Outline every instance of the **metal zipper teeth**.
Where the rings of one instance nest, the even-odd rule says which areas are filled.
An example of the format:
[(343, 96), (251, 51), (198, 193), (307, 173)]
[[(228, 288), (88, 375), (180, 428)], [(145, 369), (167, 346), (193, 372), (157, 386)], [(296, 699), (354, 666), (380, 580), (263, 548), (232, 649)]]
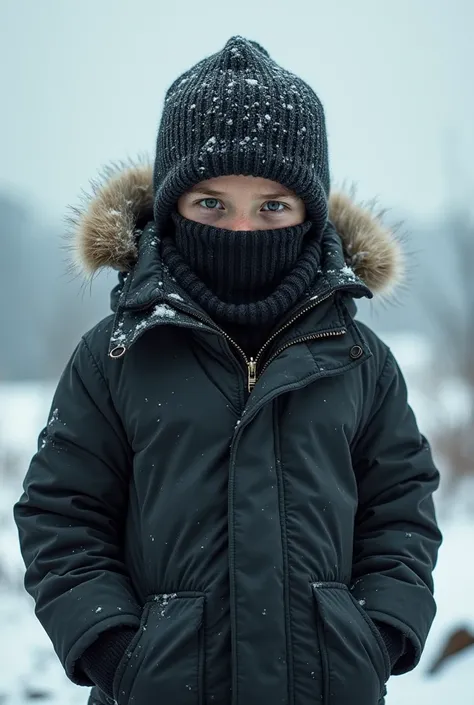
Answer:
[(313, 340), (332, 337), (336, 337), (341, 336), (346, 334), (346, 329), (342, 330), (309, 335), (290, 341), (286, 344), (277, 350), (275, 354), (266, 362), (260, 373), (263, 374), (272, 361), (282, 352), (292, 346), (292, 345)]
[(282, 332), (286, 330), (293, 325), (294, 322), (321, 303), (328, 299), (335, 293), (331, 291), (321, 298), (315, 299), (312, 304), (309, 305), (299, 312), (289, 321), (280, 328), (267, 340), (258, 353), (255, 359), (255, 362), (257, 365), (260, 358), (265, 350)]

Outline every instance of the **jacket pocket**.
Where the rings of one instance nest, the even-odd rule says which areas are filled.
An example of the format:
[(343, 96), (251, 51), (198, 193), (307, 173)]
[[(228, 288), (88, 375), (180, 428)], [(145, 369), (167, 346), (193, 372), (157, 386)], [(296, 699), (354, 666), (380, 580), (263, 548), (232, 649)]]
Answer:
[(177, 705), (203, 705), (204, 656), (203, 639), (204, 595), (199, 593), (182, 592), (171, 594), (163, 594), (152, 596), (145, 604), (142, 615), (140, 628), (118, 666), (113, 685), (114, 696), (118, 705), (128, 705), (129, 701), (136, 705), (147, 705), (151, 702), (173, 703)]
[(361, 705), (377, 705), (383, 698), (385, 691), (385, 684), (390, 674), (390, 661), (382, 638), (375, 625), (359, 603), (355, 600), (345, 584), (334, 582), (321, 583), (317, 582), (311, 585), (316, 604), (316, 616), (322, 664), (323, 682), (323, 705), (339, 705), (346, 702), (361, 703)]

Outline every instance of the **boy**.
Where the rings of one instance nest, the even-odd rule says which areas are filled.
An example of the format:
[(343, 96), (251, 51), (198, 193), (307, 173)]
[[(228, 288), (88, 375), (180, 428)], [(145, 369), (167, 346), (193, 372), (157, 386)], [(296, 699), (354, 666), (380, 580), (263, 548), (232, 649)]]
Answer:
[(439, 481), (426, 440), (421, 436), (408, 403), (403, 378), (390, 350), (368, 327), (354, 321), (355, 299), (390, 290), (401, 271), (401, 256), (395, 238), (371, 215), (340, 195), (331, 195), (324, 113), (319, 99), (302, 80), (278, 66), (257, 43), (233, 36), (222, 50), (181, 75), (168, 90), (159, 131), (154, 169), (127, 167), (103, 185), (77, 221), (77, 248), (89, 272), (111, 265), (121, 273), (111, 301), (115, 313), (83, 337), (59, 382), (50, 417), (14, 511), (27, 570), (25, 584), (70, 679), (93, 688), (89, 703), (215, 705), (376, 705), (383, 702), (388, 676), (411, 670), (419, 660), (434, 614), (432, 573), (440, 540), (431, 497)]

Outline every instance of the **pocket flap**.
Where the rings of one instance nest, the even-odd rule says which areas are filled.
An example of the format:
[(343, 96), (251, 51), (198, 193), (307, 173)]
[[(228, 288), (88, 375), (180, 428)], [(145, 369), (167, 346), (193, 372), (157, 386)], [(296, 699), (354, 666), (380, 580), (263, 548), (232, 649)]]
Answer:
[[(328, 672), (327, 676), (331, 682), (330, 692), (337, 693), (343, 698), (356, 691), (361, 694), (360, 701), (369, 704), (378, 702), (389, 676), (390, 666), (385, 650), (380, 643), (382, 638), (368, 616), (363, 613), (363, 607), (356, 605), (353, 597), (345, 584), (334, 582), (312, 583), (312, 588), (318, 611), (318, 617), (322, 623), (325, 643), (321, 646), (326, 650)], [(334, 703), (340, 702), (334, 697)]]
[(204, 658), (202, 643), (202, 632), (205, 598), (202, 593), (184, 593), (162, 594), (150, 597), (144, 608), (140, 632), (116, 675), (116, 698), (119, 705), (133, 701), (135, 705), (146, 705), (153, 701), (168, 703), (179, 702), (183, 705), (200, 705), (202, 701)]

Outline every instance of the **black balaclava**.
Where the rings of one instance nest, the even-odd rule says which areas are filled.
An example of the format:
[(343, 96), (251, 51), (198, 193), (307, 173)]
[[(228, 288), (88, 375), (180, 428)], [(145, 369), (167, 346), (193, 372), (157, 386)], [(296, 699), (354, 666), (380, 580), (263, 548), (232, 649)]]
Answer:
[[(259, 339), (257, 331), (261, 331), (262, 336), (286, 314), (311, 287), (319, 267), (321, 245), (319, 236), (310, 236), (315, 231), (310, 221), (293, 227), (256, 231), (232, 231), (190, 221), (177, 213), (173, 213), (174, 232), (163, 239), (162, 252), (164, 260), (180, 284), (188, 293), (216, 322), (241, 340), (249, 336), (253, 339)], [(255, 333), (245, 333), (248, 328), (254, 329)]]
[[(324, 111), (318, 97), (306, 83), (274, 62), (260, 45), (240, 37), (232, 37), (221, 51), (203, 60), (177, 79), (168, 90), (158, 135), (154, 174), (154, 217), (158, 228), (166, 233), (162, 241), (162, 254), (165, 263), (189, 295), (223, 328), (237, 338), (249, 354), (314, 283), (319, 267), (321, 237), (327, 222), (330, 183)], [(235, 232), (189, 221), (176, 213), (176, 203), (180, 196), (195, 184), (215, 177), (234, 174), (254, 176), (273, 180), (294, 191), (306, 204), (307, 222), (294, 227), (250, 232)]]

